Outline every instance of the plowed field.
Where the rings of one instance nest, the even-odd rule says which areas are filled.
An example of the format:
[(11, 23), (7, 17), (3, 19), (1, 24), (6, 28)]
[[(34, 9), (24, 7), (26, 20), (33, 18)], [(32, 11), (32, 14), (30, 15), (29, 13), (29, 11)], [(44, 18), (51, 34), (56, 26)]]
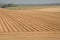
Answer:
[[(54, 40), (60, 40), (59, 35), (60, 35), (59, 31), (60, 33), (60, 12), (53, 12), (49, 11), (51, 12), (47, 11), (35, 10), (30, 10), (32, 9), (28, 10), (14, 10), (2, 9), (1, 7), (0, 12), (0, 40), (41, 40), (39, 39), (44, 40), (51, 40), (49, 39)], [(26, 33), (27, 31), (29, 33)], [(22, 32), (23, 32), (23, 33), (19, 33)], [(50, 8), (50, 10), (51, 10), (51, 9)], [(55, 9), (55, 11), (56, 11), (56, 10)], [(46, 32), (48, 33), (45, 33)], [(57, 32), (58, 32), (58, 33), (57, 34)], [(55, 33), (56, 33), (56, 34), (55, 35)], [(18, 36), (17, 37), (17, 35), (18, 35)], [(23, 35), (24, 35), (24, 36), (23, 37)], [(41, 35), (41, 36), (40, 37), (40, 35)], [(17, 39), (14, 39), (15, 38)], [(25, 33), (24, 33), (24, 32), (25, 32)]]

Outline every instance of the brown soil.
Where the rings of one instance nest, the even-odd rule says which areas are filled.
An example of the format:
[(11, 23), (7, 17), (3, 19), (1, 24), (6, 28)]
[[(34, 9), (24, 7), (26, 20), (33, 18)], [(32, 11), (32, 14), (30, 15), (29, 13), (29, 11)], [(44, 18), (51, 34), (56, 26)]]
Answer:
[[(59, 13), (57, 9), (53, 8), (49, 9), (51, 8), (45, 9), (40, 10), (42, 9), (39, 10), (30, 10), (32, 9), (28, 10), (9, 10), (0, 8), (0, 40), (41, 40), (39, 39), (44, 40), (60, 40), (60, 35), (59, 37), (60, 33), (60, 11), (59, 9)], [(49, 11), (47, 10), (56, 10), (52, 12), (52, 11), (47, 12)], [(45, 10), (45, 11), (44, 12), (44, 10)], [(57, 11), (57, 12), (56, 13), (56, 11)]]

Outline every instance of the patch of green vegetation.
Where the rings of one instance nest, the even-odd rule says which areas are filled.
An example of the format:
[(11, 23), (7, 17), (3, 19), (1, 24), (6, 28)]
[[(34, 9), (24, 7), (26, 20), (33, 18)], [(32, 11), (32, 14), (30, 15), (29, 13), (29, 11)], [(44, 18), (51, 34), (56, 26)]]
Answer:
[(7, 7), (7, 9), (14, 10), (22, 10), (33, 9), (41, 9), (43, 7), (39, 6), (15, 6), (13, 7)]
[(3, 8), (14, 7), (18, 5), (12, 4), (3, 4), (5, 5), (1, 5), (0, 7)]

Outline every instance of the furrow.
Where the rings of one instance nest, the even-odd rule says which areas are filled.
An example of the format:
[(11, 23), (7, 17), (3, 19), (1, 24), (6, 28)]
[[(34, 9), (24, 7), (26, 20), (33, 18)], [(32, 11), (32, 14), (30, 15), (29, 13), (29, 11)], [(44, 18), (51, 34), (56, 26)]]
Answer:
[(7, 25), (6, 25), (4, 20), (6, 20), (1, 17), (1, 21), (2, 19), (1, 23), (4, 30), (3, 32), (8, 32), (9, 29), (7, 27)]
[(23, 28), (27, 31), (31, 31), (28, 27), (30, 26), (28, 26), (23, 23), (22, 22), (24, 21), (21, 22), (13, 18), (17, 24), (18, 23), (20, 25), (22, 25), (22, 29)]
[(4, 30), (4, 29), (1, 22), (2, 22), (1, 17), (0, 18), (0, 32), (3, 32)]
[[(20, 31), (19, 28), (16, 26), (16, 24), (9, 18), (7, 21), (10, 21), (10, 22), (8, 22), (11, 27), (10, 28), (13, 30), (13, 32), (17, 32)], [(10, 20), (9, 19), (10, 19)]]
[(22, 26), (22, 24), (19, 24), (15, 19), (13, 20), (13, 18), (10, 18), (12, 21), (11, 23), (15, 26), (19, 28), (19, 30), (24, 31), (26, 30), (27, 32), (28, 30)]
[[(34, 27), (36, 26), (33, 27), (31, 23), (28, 23), (24, 21), (25, 22), (21, 22), (23, 23), (29, 27), (32, 31), (40, 31)], [(18, 21), (21, 19), (25, 20), (21, 17), (16, 19), (18, 19)]]

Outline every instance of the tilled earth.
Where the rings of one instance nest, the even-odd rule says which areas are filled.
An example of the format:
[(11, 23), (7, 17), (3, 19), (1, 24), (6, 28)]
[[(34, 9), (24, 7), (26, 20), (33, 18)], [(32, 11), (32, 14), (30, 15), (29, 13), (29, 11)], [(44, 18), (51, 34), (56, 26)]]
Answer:
[[(5, 39), (6, 40), (7, 39), (8, 40), (8, 38), (5, 38), (3, 39), (3, 37), (5, 37), (6, 36), (6, 37), (9, 37), (10, 40), (20, 40), (19, 38), (15, 39), (13, 38), (13, 39), (10, 39), (11, 37), (9, 37), (9, 35), (7, 34), (6, 33), (12, 33), (13, 35), (15, 34), (13, 34), (15, 32), (15, 33), (18, 33), (18, 34), (21, 35), (21, 33), (20, 32), (39, 32), (38, 35), (41, 35), (41, 34), (39, 34), (40, 32), (53, 32), (54, 33), (55, 32), (56, 33), (56, 32), (60, 32), (60, 12), (42, 12), (42, 11), (38, 11), (38, 10), (5, 10), (5, 9), (0, 9), (0, 34), (1, 36), (0, 39), (4, 40)], [(36, 40), (40, 39), (38, 37), (41, 37), (39, 36), (37, 37), (37, 39)], [(47, 38), (45, 38), (46, 40), (47, 38), (51, 38), (47, 36)], [(29, 37), (26, 37), (26, 39), (25, 40), (28, 40), (27, 38)], [(22, 35), (24, 35), (25, 33), (22, 33)], [(27, 33), (25, 36), (28, 34), (29, 35), (29, 33)], [(46, 33), (44, 35), (46, 36), (47, 35)], [(57, 39), (53, 39), (53, 40), (57, 40)], [(35, 40), (34, 38), (31, 39), (32, 40), (32, 39)], [(3, 34), (3, 37), (2, 37), (2, 34)], [(34, 37), (31, 35), (31, 37)], [(24, 39), (21, 39), (21, 40), (24, 40)], [(37, 35), (36, 33), (34, 33), (35, 34)], [(10, 36), (12, 35), (10, 34)], [(22, 38), (24, 38), (23, 36)], [(33, 33), (30, 33), (33, 34)], [(50, 34), (47, 34), (50, 35)], [(55, 36), (57, 36), (55, 35)], [(21, 36), (20, 37), (21, 38)], [(51, 37), (53, 37), (51, 36)], [(44, 39), (42, 38), (42, 39)], [(18, 32), (19, 32), (19, 33)], [(5, 33), (5, 34), (4, 33)], [(19, 33), (20, 33), (20, 34)], [(6, 35), (5, 35), (6, 34)], [(17, 35), (17, 34), (16, 34)], [(5, 36), (4, 35), (5, 35)], [(6, 35), (7, 35), (7, 36)], [(2, 38), (1, 37), (2, 37)], [(52, 39), (51, 39), (52, 40)], [(59, 39), (58, 40), (59, 40)]]

